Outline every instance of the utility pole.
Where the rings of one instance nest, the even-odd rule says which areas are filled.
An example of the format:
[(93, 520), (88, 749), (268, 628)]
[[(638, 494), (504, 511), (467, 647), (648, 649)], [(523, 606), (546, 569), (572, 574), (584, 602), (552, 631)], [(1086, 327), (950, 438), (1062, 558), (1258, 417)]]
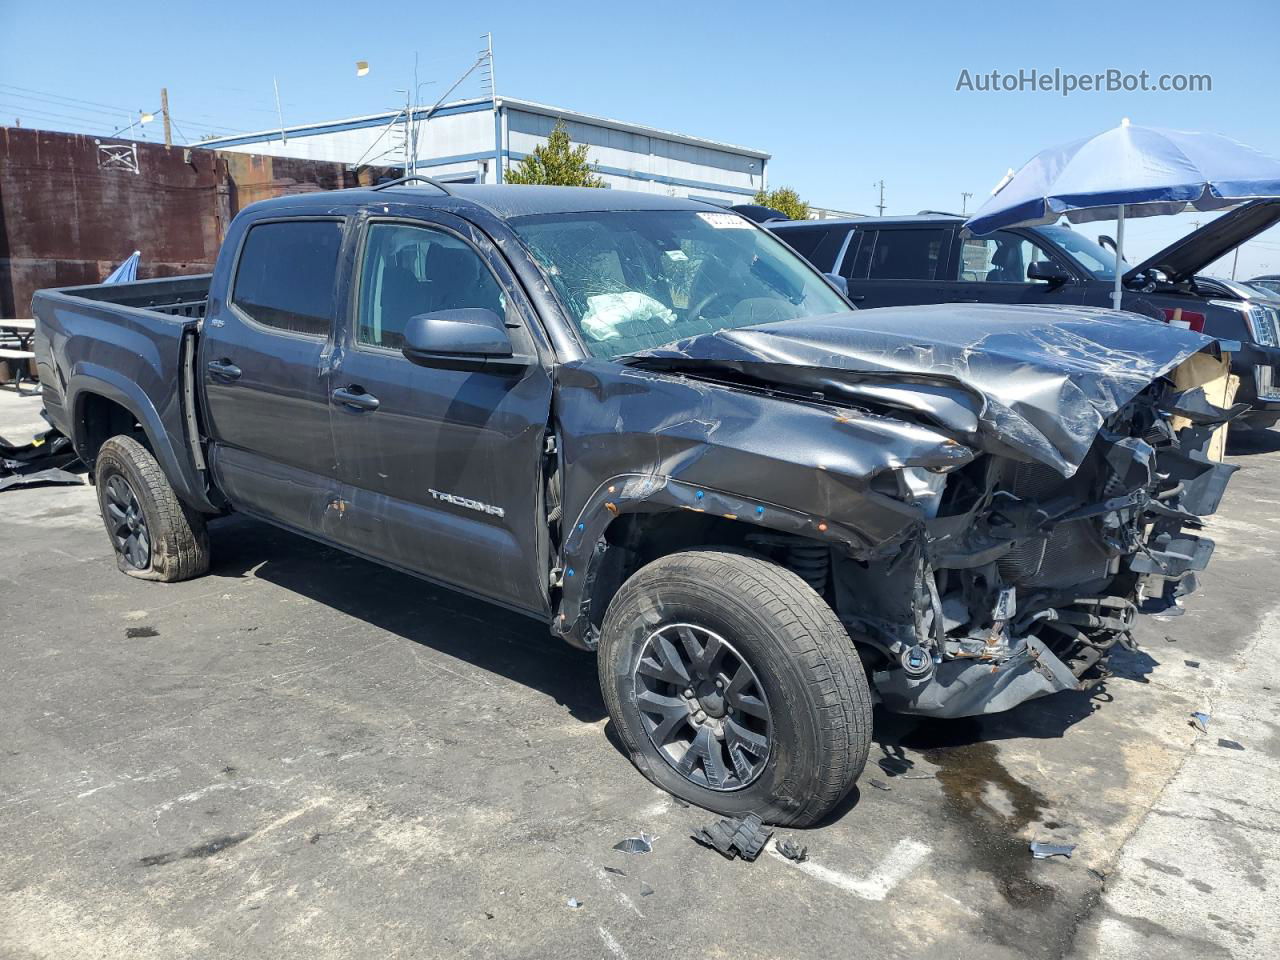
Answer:
[(410, 94), (406, 91), (404, 122), (404, 175), (408, 176), (415, 172), (413, 168), (414, 164), (411, 147), (412, 129), (413, 122), (411, 100)]
[(494, 65), (492, 33), (488, 32), (484, 36), (485, 47), (481, 52), (481, 56), (487, 61), (489, 94), (492, 102), (495, 137), (494, 176), (494, 182), (502, 183), (504, 179), (503, 135), (501, 115), (496, 90), (496, 73)]
[(273, 82), (278, 119), (282, 140), (282, 144), (287, 144), (287, 137), (285, 131), (278, 83), (278, 79), (273, 76)]
[(973, 196), (973, 192), (962, 192), (962, 216), (967, 214), (967, 200)]
[(167, 88), (162, 87), (161, 92), (161, 109), (163, 122), (164, 142), (166, 146), (172, 146), (171, 127)]
[(876, 183), (873, 183), (873, 187), (879, 187), (879, 203), (876, 205), (880, 216), (883, 216), (885, 207), (884, 198), (885, 181), (881, 180)]

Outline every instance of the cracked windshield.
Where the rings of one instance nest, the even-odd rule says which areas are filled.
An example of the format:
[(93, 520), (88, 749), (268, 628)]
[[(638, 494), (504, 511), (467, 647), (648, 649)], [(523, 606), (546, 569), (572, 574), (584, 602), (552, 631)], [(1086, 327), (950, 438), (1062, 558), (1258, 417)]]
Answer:
[(735, 214), (709, 211), (624, 211), (533, 216), (513, 220), (514, 228), (539, 262), (594, 356), (611, 358), (663, 345), (686, 337), (732, 328), (845, 311), (849, 308), (824, 280), (785, 245)]

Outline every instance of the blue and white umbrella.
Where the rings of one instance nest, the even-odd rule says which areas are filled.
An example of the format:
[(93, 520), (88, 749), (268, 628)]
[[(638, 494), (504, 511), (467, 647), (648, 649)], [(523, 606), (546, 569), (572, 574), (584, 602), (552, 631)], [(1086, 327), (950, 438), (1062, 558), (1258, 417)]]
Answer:
[[(1188, 210), (1218, 211), (1261, 197), (1280, 197), (1280, 161), (1241, 143), (1219, 135), (1133, 126), (1126, 118), (1121, 125), (1096, 136), (1042, 151), (1015, 173), (1010, 172), (996, 188), (990, 198), (965, 224), (974, 235), (984, 235), (1005, 227), (1056, 222), (1062, 216), (1075, 223), (1115, 219), (1117, 223), (1117, 259), (1122, 262), (1125, 218), (1171, 215)], [(1112, 299), (1116, 310), (1121, 306), (1123, 268), (1118, 262)]]
[(107, 284), (116, 284), (136, 281), (138, 265), (140, 260), (140, 251), (135, 251), (110, 274), (102, 283)]

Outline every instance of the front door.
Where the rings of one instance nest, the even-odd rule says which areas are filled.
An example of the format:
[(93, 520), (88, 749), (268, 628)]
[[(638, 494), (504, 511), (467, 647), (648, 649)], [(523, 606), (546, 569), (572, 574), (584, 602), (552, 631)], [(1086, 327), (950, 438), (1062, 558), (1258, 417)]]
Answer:
[(207, 315), (201, 331), (201, 359), (208, 433), (212, 440), (211, 465), (218, 485), (233, 506), (308, 531), (316, 529), (334, 488), (327, 364), (344, 227), (341, 219), (299, 218), (258, 222), (248, 228), (235, 263), (230, 296)]
[(1083, 303), (1083, 285), (1078, 281), (1059, 284), (1027, 278), (1027, 270), (1033, 262), (1048, 262), (1074, 273), (1060, 258), (1026, 236), (1010, 231), (998, 231), (987, 236), (958, 236), (950, 262), (947, 281), (942, 286), (946, 302), (978, 302), (983, 303), (1077, 305)]
[(537, 363), (519, 372), (465, 371), (415, 365), (402, 354), (404, 325), (415, 315), (444, 309), (485, 308), (505, 317), (516, 352), (536, 356), (529, 328), (534, 315), (499, 254), (462, 221), (442, 213), (430, 220), (372, 219), (363, 226), (351, 314), (343, 324), (332, 376), (330, 406), (343, 510), (326, 524), (325, 534), (360, 552), (515, 607), (544, 614), (548, 608), (543, 544), (546, 530), (541, 471), (552, 387), (545, 369)]

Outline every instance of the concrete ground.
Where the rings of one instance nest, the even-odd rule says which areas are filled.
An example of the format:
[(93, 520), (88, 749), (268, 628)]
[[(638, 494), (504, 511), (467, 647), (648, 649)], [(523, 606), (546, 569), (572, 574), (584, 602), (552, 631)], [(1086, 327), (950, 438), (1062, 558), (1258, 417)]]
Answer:
[[(1184, 618), (1141, 625), (1142, 652), (1117, 658), (1116, 675), (1095, 695), (1058, 695), (985, 720), (941, 723), (877, 715), (873, 758), (856, 791), (823, 827), (777, 833), (808, 845), (810, 861), (798, 866), (768, 853), (753, 864), (726, 861), (687, 837), (713, 816), (674, 802), (637, 775), (611, 736), (590, 656), (552, 642), (543, 626), (238, 517), (213, 523), (214, 571), (202, 579), (171, 586), (139, 582), (116, 572), (89, 486), (13, 490), (0, 495), (0, 957), (37, 957), (633, 957), (1280, 957), (1280, 924), (1273, 913), (1280, 873), (1280, 729), (1275, 720), (1280, 677), (1280, 433), (1238, 441), (1231, 459), (1241, 466), (1214, 531), (1219, 552)], [(1073, 858), (1033, 861), (1026, 848), (1033, 838), (1077, 844)], [(642, 831), (658, 836), (650, 854), (628, 856), (612, 846)], [(1210, 713), (1207, 735), (1190, 725), (1193, 710)]]

